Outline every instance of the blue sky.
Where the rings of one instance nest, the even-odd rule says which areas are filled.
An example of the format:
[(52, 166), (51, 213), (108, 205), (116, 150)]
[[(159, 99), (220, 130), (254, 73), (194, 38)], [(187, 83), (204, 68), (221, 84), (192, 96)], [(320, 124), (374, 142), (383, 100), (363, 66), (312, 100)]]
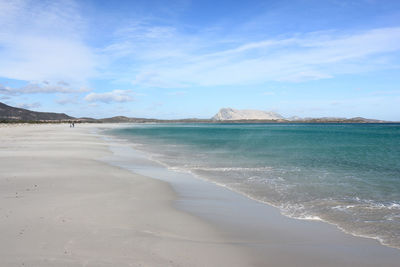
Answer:
[(343, 1), (338, 0), (222, 1), (94, 1), (8, 1), (0, 0), (0, 102), (39, 111), (64, 112), (72, 116), (107, 117), (118, 115), (160, 118), (212, 117), (222, 106), (243, 109), (273, 110), (285, 116), (316, 117), (330, 116), (349, 117), (359, 116), (400, 121), (400, 0), (365, 0)]

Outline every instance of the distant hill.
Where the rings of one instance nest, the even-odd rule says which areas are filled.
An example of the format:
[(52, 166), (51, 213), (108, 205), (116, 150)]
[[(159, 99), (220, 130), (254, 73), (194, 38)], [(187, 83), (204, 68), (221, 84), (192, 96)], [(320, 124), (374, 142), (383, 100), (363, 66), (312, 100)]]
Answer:
[(165, 120), (142, 118), (136, 118), (121, 116), (117, 116), (109, 118), (97, 119), (84, 117), (80, 118), (75, 118), (63, 113), (38, 112), (20, 108), (12, 107), (0, 102), (0, 122), (64, 122), (73, 120), (76, 122), (99, 123), (386, 123), (387, 121), (368, 119), (360, 117), (350, 118), (351, 119), (343, 118), (328, 117), (318, 118), (301, 118), (296, 116), (288, 118), (283, 117), (277, 113), (257, 110), (238, 110), (230, 108), (222, 108), (212, 119), (196, 119), (196, 118), (172, 120)]
[(0, 120), (7, 121), (53, 121), (70, 120), (75, 118), (67, 115), (63, 113), (39, 112), (32, 111), (25, 109), (12, 107), (0, 102)]
[(249, 110), (239, 110), (231, 108), (221, 108), (218, 113), (212, 117), (212, 120), (219, 121), (223, 121), (230, 120), (234, 121), (239, 120), (280, 120), (284, 119), (282, 116), (277, 113), (271, 111)]
[(251, 110), (239, 110), (231, 108), (221, 108), (218, 113), (211, 118), (212, 121), (222, 123), (272, 123), (276, 122), (283, 123), (385, 123), (388, 121), (369, 119), (360, 117), (350, 118), (327, 117), (317, 118), (301, 118), (297, 116), (286, 118), (277, 113), (269, 111)]
[(362, 118), (364, 117), (345, 118), (335, 117), (331, 117), (311, 118), (302, 118), (295, 116), (293, 117), (287, 118), (286, 120), (290, 122), (295, 122), (316, 123), (385, 123), (388, 121), (381, 120)]
[(184, 119), (166, 120), (157, 119), (141, 118), (136, 118), (121, 116), (114, 116), (116, 117), (106, 118), (96, 120), (96, 122), (109, 123), (210, 123), (213, 121), (209, 120), (192, 118), (188, 119)]
[(110, 123), (134, 123), (151, 122), (155, 122), (159, 121), (155, 119), (137, 118), (131, 118), (123, 116), (115, 116), (115, 117), (99, 119), (98, 118), (97, 122)]

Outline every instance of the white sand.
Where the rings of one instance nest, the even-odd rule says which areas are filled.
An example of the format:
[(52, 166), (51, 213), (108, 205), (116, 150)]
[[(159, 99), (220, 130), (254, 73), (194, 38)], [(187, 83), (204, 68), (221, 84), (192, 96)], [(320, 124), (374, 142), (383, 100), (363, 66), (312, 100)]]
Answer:
[(167, 183), (137, 175), (122, 169), (108, 165), (98, 160), (110, 153), (107, 144), (102, 140), (90, 134), (90, 126), (70, 128), (66, 125), (1, 125), (0, 133), (0, 266), (247, 266), (251, 261), (244, 252), (226, 243), (214, 228), (190, 215), (178, 211), (170, 206), (176, 196)]

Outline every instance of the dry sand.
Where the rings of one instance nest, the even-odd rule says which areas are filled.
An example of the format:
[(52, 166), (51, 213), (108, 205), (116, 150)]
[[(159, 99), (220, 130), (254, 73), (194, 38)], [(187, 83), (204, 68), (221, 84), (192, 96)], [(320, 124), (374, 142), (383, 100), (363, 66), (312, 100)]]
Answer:
[(176, 196), (168, 184), (132, 173), (117, 167), (111, 166), (97, 160), (110, 154), (106, 143), (88, 132), (89, 127), (79, 127), (71, 128), (65, 125), (13, 125), (0, 127), (0, 266), (244, 266), (250, 262), (243, 252), (226, 243), (211, 226), (190, 215), (178, 211), (170, 206)]

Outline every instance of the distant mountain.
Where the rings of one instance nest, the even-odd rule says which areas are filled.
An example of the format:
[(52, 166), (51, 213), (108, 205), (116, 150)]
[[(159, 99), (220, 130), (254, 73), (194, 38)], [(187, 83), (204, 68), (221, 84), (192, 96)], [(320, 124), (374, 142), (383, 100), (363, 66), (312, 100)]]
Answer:
[(218, 113), (211, 118), (211, 121), (215, 122), (228, 123), (269, 123), (273, 122), (286, 123), (386, 123), (387, 121), (371, 119), (364, 118), (360, 117), (348, 118), (333, 117), (311, 118), (303, 118), (296, 116), (285, 118), (279, 114), (274, 112), (269, 111), (251, 110), (239, 110), (231, 108), (221, 108)]
[(75, 118), (62, 113), (38, 112), (32, 111), (25, 109), (12, 107), (0, 102), (0, 120), (7, 121), (55, 121), (75, 119)]
[(277, 113), (271, 111), (249, 110), (239, 110), (231, 108), (221, 108), (218, 113), (212, 117), (212, 120), (217, 121), (224, 121), (251, 120), (280, 120), (284, 119), (282, 116)]
[(0, 102), (0, 122), (63, 122), (73, 120), (76, 122), (99, 123), (386, 123), (387, 121), (369, 119), (358, 117), (348, 119), (346, 118), (327, 117), (319, 118), (301, 118), (296, 116), (288, 118), (283, 117), (277, 113), (273, 112), (254, 110), (238, 110), (230, 108), (223, 108), (211, 119), (199, 119), (193, 118), (189, 119), (169, 120), (165, 120), (142, 118), (134, 118), (122, 116), (117, 116), (109, 118), (97, 119), (89, 118), (85, 117), (81, 118), (75, 118), (63, 113), (39, 112), (32, 111), (20, 108), (12, 107)]

